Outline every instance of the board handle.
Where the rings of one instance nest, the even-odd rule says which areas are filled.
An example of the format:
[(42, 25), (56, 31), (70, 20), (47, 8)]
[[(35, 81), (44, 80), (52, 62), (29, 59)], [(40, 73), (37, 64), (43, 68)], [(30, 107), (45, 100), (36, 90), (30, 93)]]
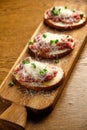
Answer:
[(27, 115), (26, 108), (22, 106), (18, 105), (14, 103), (12, 103), (12, 105), (5, 110), (0, 116), (0, 130), (24, 130), (25, 128), (27, 117)]

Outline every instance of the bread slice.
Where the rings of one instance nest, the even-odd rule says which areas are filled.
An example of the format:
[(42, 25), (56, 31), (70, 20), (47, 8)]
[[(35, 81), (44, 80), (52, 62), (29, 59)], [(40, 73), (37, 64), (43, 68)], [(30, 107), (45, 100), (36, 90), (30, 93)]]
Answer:
[[(39, 57), (52, 59), (53, 58), (60, 58), (70, 53), (74, 48), (75, 42), (74, 38), (70, 37), (72, 36), (61, 34), (55, 34), (48, 32), (44, 32), (46, 33), (39, 34), (36, 36), (35, 37), (32, 42), (31, 41), (29, 45), (29, 49), (32, 55), (33, 53), (35, 56), (39, 56)], [(69, 46), (64, 46), (67, 44), (69, 44)], [(61, 45), (61, 49), (60, 47)], [(34, 44), (31, 44), (32, 43)]]
[[(12, 73), (14, 78), (17, 82), (18, 83), (22, 86), (20, 87), (24, 87), (30, 90), (40, 91), (43, 90), (50, 90), (55, 88), (56, 87), (57, 87), (62, 84), (64, 76), (64, 72), (63, 72), (62, 68), (52, 65), (51, 65), (47, 63), (40, 63), (42, 62), (32, 60), (28, 57), (29, 58), (24, 59), (22, 62), (17, 65), (13, 71), (13, 73)], [(46, 71), (47, 68), (47, 73), (43, 74), (42, 72), (42, 75), (38, 75), (38, 71), (39, 73), (44, 67)], [(30, 79), (29, 78), (26, 82), (26, 77), (29, 77), (27, 76), (31, 76)], [(44, 79), (44, 75), (46, 79), (49, 75), (49, 79), (48, 80)], [(55, 76), (54, 74), (53, 76), (53, 72), (56, 72)], [(33, 63), (33, 67), (32, 65)], [(52, 78), (51, 76), (52, 74)], [(32, 78), (32, 82), (31, 80)], [(28, 62), (29, 61), (31, 62)], [(41, 78), (43, 79), (40, 79)], [(38, 80), (39, 79), (41, 80)]]
[[(52, 19), (50, 18), (48, 18), (47, 12), (48, 10), (47, 10), (44, 14), (44, 23), (50, 27), (55, 29), (62, 30), (70, 30), (79, 28), (86, 24), (87, 20), (87, 17), (85, 13), (81, 11), (73, 10), (71, 11), (75, 12), (74, 11), (78, 13), (79, 13), (79, 17), (81, 14), (81, 19), (79, 21), (75, 22), (67, 23), (61, 22), (61, 20), (56, 22)], [(52, 7), (54, 8), (62, 8), (60, 9), (64, 8), (63, 9), (66, 7), (62, 7), (60, 6), (58, 7)], [(65, 13), (63, 14), (68, 16), (65, 17), (69, 17), (70, 13), (69, 15)], [(70, 11), (72, 10), (66, 9), (65, 8), (65, 12), (66, 10)], [(52, 9), (53, 8), (49, 9), (50, 10), (52, 11)], [(61, 17), (63, 17), (62, 15)]]

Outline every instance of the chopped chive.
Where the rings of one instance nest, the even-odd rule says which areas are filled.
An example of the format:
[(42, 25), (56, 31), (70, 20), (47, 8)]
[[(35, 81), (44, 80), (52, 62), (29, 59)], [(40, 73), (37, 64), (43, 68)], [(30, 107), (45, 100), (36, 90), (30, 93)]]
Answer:
[(32, 65), (35, 70), (36, 68), (36, 64), (35, 63), (31, 63), (31, 65)]
[(47, 72), (47, 69), (45, 68), (42, 70), (45, 72)]
[(58, 9), (57, 14), (58, 16), (60, 13), (61, 9)]
[(55, 40), (50, 40), (50, 44), (52, 44), (50, 45), (58, 43), (60, 41), (57, 39)]
[(54, 6), (52, 10), (55, 10), (55, 8)]
[(52, 14), (54, 14), (55, 8), (54, 6), (51, 11)]
[(43, 37), (46, 38), (48, 36), (45, 34), (43, 34)]
[(56, 42), (54, 40), (50, 40), (50, 44), (54, 44)]
[(68, 38), (68, 41), (70, 41), (70, 38)]
[(43, 75), (43, 71), (41, 69), (38, 74), (39, 76)]
[(22, 64), (25, 64), (27, 62), (24, 60), (23, 59)]
[(47, 69), (45, 68), (41, 70), (40, 70), (38, 74), (40, 75), (38, 76), (41, 76), (47, 73)]
[(67, 37), (68, 41), (70, 38), (69, 34)]
[(29, 64), (31, 62), (28, 60), (24, 60), (23, 59), (22, 64)]
[(29, 45), (33, 45), (34, 43), (35, 42), (29, 41)]
[(56, 16), (57, 15), (59, 15), (61, 10), (60, 7), (57, 11), (55, 8), (55, 6), (51, 11), (52, 14)]
[(57, 39), (56, 38), (55, 43), (58, 43), (60, 41)]
[(65, 9), (67, 9), (67, 6), (65, 6)]
[(8, 85), (11, 87), (15, 85), (13, 81), (11, 81)]
[(80, 14), (81, 20), (84, 16), (84, 14)]
[(69, 35), (67, 35), (67, 38), (69, 38)]
[(59, 59), (57, 59), (56, 58), (55, 63), (59, 63)]
[(71, 10), (74, 12), (75, 12), (75, 10)]
[(67, 35), (67, 40), (70, 41), (70, 39), (71, 39), (69, 35)]

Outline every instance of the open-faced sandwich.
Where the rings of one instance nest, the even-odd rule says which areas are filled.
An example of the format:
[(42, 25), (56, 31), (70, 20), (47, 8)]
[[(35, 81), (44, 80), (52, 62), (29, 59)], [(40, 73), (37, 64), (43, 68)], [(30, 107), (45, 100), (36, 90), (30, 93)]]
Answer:
[(18, 64), (13, 71), (13, 76), (20, 85), (25, 87), (25, 88), (38, 91), (41, 90), (46, 90), (55, 89), (53, 88), (57, 87), (63, 82), (64, 74), (63, 70), (61, 68), (54, 65), (50, 65), (47, 63), (42, 63), (38, 61), (33, 60), (28, 57), (27, 57)]
[(75, 42), (74, 38), (73, 38), (69, 35), (59, 34), (55, 34), (48, 32), (40, 34), (39, 34), (35, 36), (33, 40), (29, 42), (29, 50), (35, 54), (37, 56), (39, 56), (43, 58), (59, 58), (64, 56), (68, 54), (73, 50)]
[(44, 22), (50, 27), (57, 29), (65, 30), (74, 29), (80, 27), (86, 23), (87, 21), (87, 17), (85, 13), (81, 11), (76, 10), (74, 9), (72, 10), (65, 6), (66, 7), (60, 6), (55, 6), (47, 10), (44, 14)]

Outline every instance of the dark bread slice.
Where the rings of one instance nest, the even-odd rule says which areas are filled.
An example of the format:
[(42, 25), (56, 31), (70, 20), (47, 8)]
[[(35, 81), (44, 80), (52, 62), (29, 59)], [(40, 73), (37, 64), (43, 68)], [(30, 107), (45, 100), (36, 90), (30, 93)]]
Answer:
[(53, 54), (49, 55), (50, 54), (46, 55), (48, 54), (35, 54), (29, 47), (29, 52), (31, 56), (38, 57), (36, 56), (46, 59), (54, 59), (55, 57), (55, 59), (64, 57), (65, 56), (72, 52), (72, 49), (67, 49), (63, 51), (62, 50), (60, 54), (60, 52), (58, 53)]
[(78, 23), (68, 24), (60, 22), (55, 22), (50, 19), (47, 18), (47, 15), (45, 11), (44, 16), (44, 23), (50, 27), (56, 29), (65, 31), (63, 30), (70, 30), (77, 29), (83, 26), (87, 23), (87, 18), (85, 15), (84, 18), (81, 19)]
[[(14, 74), (14, 70), (13, 73), (13, 77), (14, 79), (17, 83), (18, 85), (19, 83), (20, 87), (27, 88), (29, 90), (41, 91), (42, 90), (51, 90), (61, 85), (63, 81), (64, 77), (64, 73), (62, 69), (60, 68), (62, 67), (57, 67), (56, 65), (58, 73), (57, 74), (53, 79), (47, 81), (36, 83), (38, 82), (34, 83), (36, 82), (32, 83), (34, 82), (30, 83), (29, 82), (27, 83), (23, 82), (19, 82), (18, 77), (18, 73)], [(51, 64), (50, 66), (47, 62), (46, 65), (48, 65), (50, 68)], [(53, 65), (52, 65), (52, 66), (56, 67)], [(44, 62), (43, 64), (45, 64)]]

